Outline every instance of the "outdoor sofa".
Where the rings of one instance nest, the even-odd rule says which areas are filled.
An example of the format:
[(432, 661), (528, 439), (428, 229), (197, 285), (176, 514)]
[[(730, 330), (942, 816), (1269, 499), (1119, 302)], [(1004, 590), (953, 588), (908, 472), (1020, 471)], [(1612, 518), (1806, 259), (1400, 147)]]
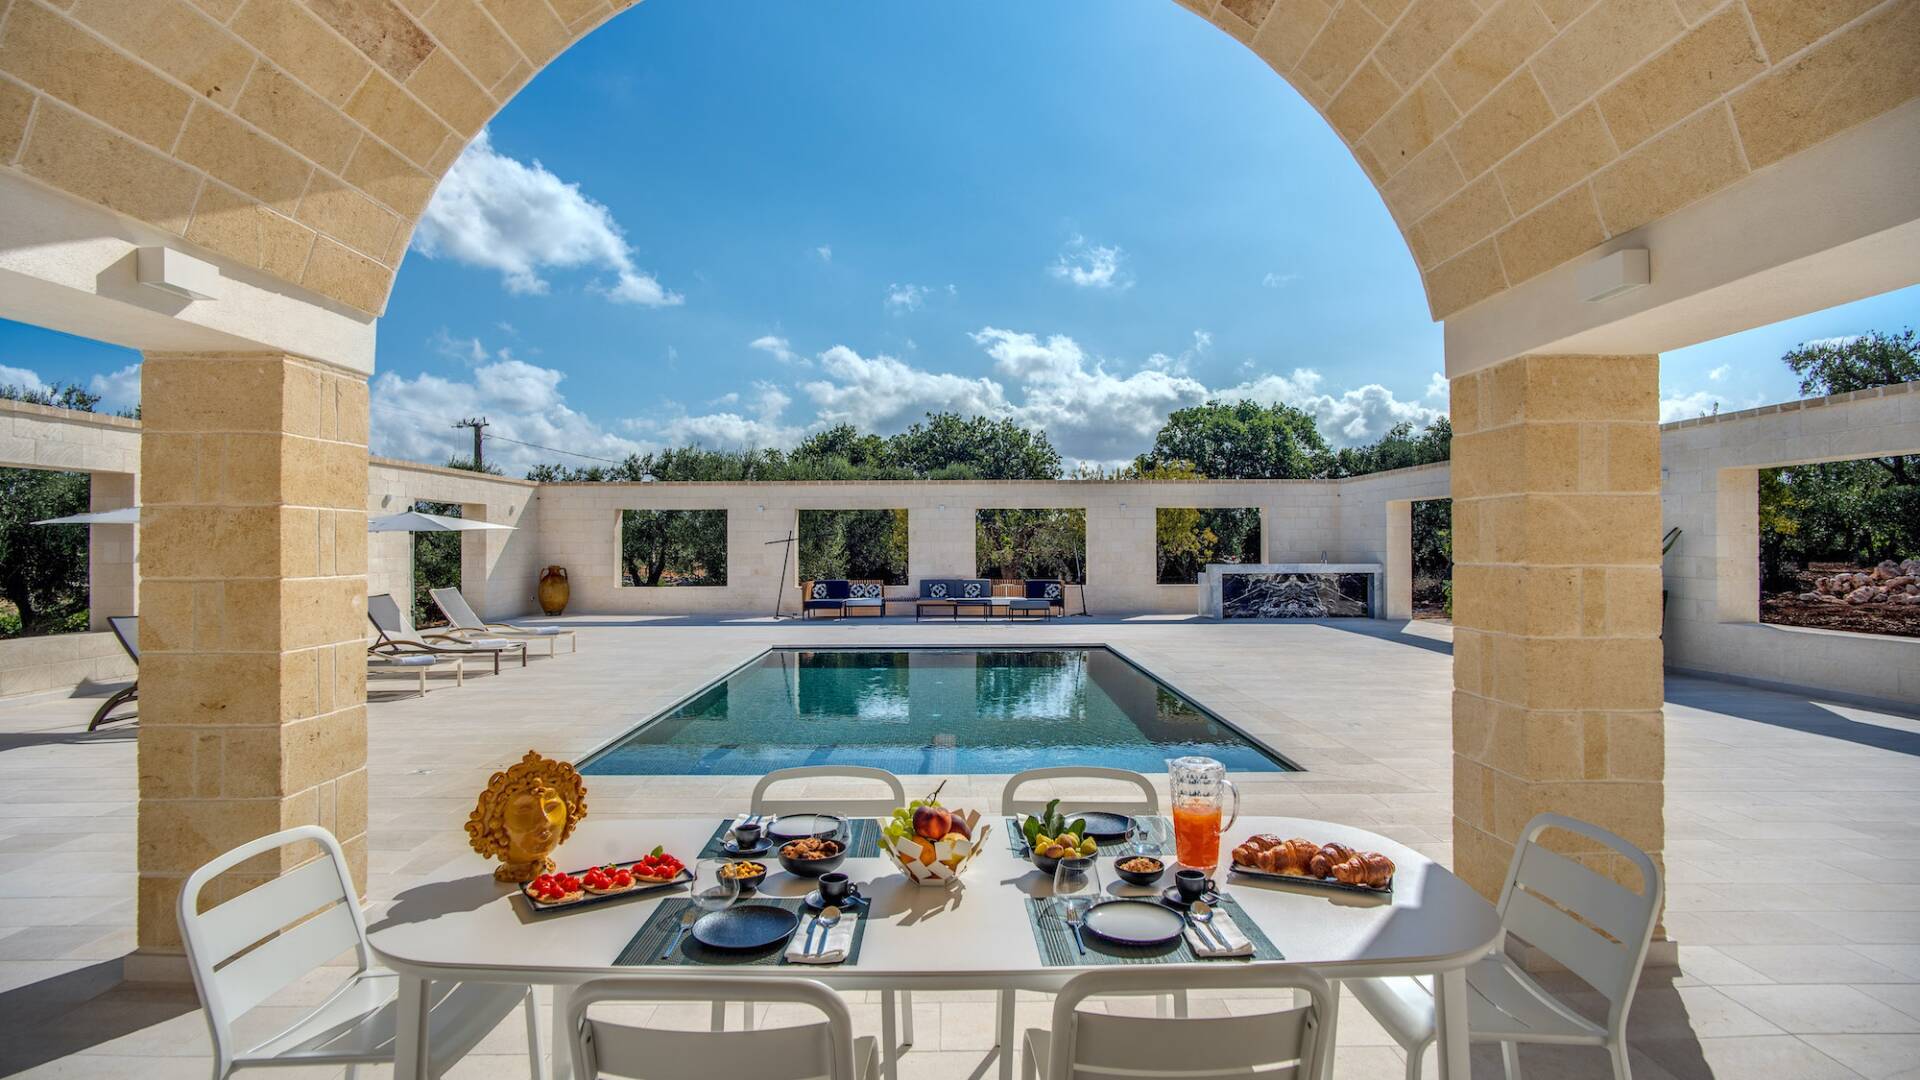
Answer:
[(938, 578), (921, 580), (915, 604), (916, 622), (926, 613), (945, 614), (956, 620), (964, 610), (984, 618), (991, 616), (993, 609), (992, 582), (984, 578)]
[(824, 612), (834, 612), (843, 617), (863, 612), (878, 616), (885, 615), (884, 585), (877, 581), (859, 581), (843, 579), (823, 579), (803, 583), (803, 618), (813, 618)]

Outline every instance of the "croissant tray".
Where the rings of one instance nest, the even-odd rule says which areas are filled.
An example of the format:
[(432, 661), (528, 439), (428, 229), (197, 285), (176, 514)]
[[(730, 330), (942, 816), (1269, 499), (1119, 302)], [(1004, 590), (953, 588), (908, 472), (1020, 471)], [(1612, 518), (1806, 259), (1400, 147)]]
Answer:
[(1248, 838), (1232, 850), (1231, 870), (1242, 875), (1296, 883), (1333, 890), (1372, 895), (1390, 895), (1396, 867), (1391, 859), (1377, 852), (1362, 851), (1337, 842), (1318, 844), (1302, 838), (1284, 839), (1269, 833)]

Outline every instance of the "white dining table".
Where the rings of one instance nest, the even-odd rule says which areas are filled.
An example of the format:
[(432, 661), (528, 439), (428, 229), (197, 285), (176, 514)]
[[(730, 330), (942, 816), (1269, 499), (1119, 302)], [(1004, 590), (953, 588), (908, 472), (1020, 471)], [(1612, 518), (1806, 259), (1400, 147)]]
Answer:
[[(397, 896), (370, 928), (370, 944), (379, 962), (400, 975), (394, 1080), (423, 1080), (430, 1075), (425, 1034), (431, 981), (470, 981), (551, 986), (554, 993), (553, 1074), (557, 1080), (571, 1076), (566, 1000), (573, 986), (611, 976), (698, 971), (701, 976), (814, 979), (841, 990), (1028, 990), (1048, 992), (1091, 968), (1043, 964), (1023, 901), (1050, 892), (1051, 880), (1011, 850), (998, 816), (978, 855), (953, 888), (915, 886), (882, 856), (849, 858), (842, 868), (871, 902), (857, 963), (844, 965), (614, 966), (614, 961), (663, 899), (686, 896), (686, 888), (592, 905), (564, 913), (532, 914), (514, 886), (494, 881), (491, 862), (472, 854), (455, 858)], [(1469, 1078), (1466, 968), (1498, 944), (1500, 928), (1495, 909), (1466, 883), (1430, 859), (1384, 836), (1336, 823), (1284, 817), (1241, 817), (1223, 840), (1222, 856), (1247, 836), (1263, 832), (1384, 852), (1397, 865), (1391, 896), (1362, 896), (1232, 874), (1215, 879), (1292, 963), (1304, 965), (1331, 979), (1389, 975), (1432, 975), (1437, 993), (1442, 1080)], [(690, 864), (721, 822), (717, 815), (692, 818), (586, 819), (554, 858), (566, 869), (635, 859), (661, 844)], [(768, 857), (771, 872), (759, 892), (771, 897), (800, 897), (813, 890), (814, 881), (788, 874)], [(1001, 1077), (1011, 1076), (1014, 1010), (1003, 1010), (997, 1036)], [(894, 1010), (883, 1009), (881, 1044), (889, 1078), (897, 1074)], [(1116, 894), (1129, 891), (1102, 859), (1102, 879)]]

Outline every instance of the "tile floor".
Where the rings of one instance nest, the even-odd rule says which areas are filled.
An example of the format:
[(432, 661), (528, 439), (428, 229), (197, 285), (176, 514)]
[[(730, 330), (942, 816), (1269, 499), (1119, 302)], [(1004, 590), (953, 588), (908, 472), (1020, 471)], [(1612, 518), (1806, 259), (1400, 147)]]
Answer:
[[(1303, 774), (1244, 778), (1249, 810), (1337, 819), (1386, 833), (1443, 861), (1450, 856), (1450, 646), (1446, 627), (1427, 624), (1215, 624), (1167, 620), (945, 625), (858, 621), (851, 624), (580, 617), (581, 652), (409, 698), (405, 679), (371, 680), (371, 903), (375, 908), (465, 845), (460, 826), (487, 774), (530, 748), (575, 758), (770, 645), (1109, 643), (1307, 768)], [(1668, 680), (1668, 924), (1681, 966), (1647, 972), (1632, 1013), (1633, 1073), (1639, 1080), (1920, 1076), (1920, 719), (1680, 676)], [(206, 1032), (189, 989), (120, 983), (119, 961), (133, 946), (135, 745), (132, 727), (81, 734), (97, 698), (42, 697), (0, 701), (0, 812), (0, 1075), (163, 1078), (208, 1075)], [(901, 1063), (908, 1078), (991, 1077), (991, 1000), (986, 994), (921, 995), (917, 1044)], [(637, 816), (739, 805), (752, 778), (598, 777), (592, 782), (594, 815)], [(1341, 1077), (1400, 1076), (1403, 1056), (1361, 1008), (1342, 1010), (1336, 1070)], [(525, 1076), (524, 1033), (517, 1020), (506, 1023), (450, 1076)], [(1522, 1062), (1534, 1076), (1606, 1076), (1604, 1053), (1526, 1049)], [(248, 1018), (265, 1028), (325, 990), (325, 970)], [(985, 806), (998, 799), (1000, 779), (968, 776), (948, 786), (953, 801)], [(1196, 1001), (1196, 1013), (1259, 1011), (1270, 1003), (1237, 996)], [(661, 1006), (659, 1021), (704, 1025), (704, 1010)], [(856, 1001), (856, 1024), (877, 1032), (877, 1001)], [(1497, 1055), (1476, 1051), (1476, 1075), (1498, 1075)], [(1045, 1004), (1024, 1002), (1021, 1024), (1044, 1023)]]

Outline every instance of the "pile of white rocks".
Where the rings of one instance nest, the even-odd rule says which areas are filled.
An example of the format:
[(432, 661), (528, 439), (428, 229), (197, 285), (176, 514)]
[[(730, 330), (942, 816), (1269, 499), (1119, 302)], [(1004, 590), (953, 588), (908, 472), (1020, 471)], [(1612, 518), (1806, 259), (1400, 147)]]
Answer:
[(1861, 605), (1876, 603), (1920, 606), (1920, 558), (1911, 558), (1897, 563), (1890, 560), (1881, 562), (1870, 572), (1844, 572), (1817, 579), (1814, 591), (1799, 594), (1800, 600)]

